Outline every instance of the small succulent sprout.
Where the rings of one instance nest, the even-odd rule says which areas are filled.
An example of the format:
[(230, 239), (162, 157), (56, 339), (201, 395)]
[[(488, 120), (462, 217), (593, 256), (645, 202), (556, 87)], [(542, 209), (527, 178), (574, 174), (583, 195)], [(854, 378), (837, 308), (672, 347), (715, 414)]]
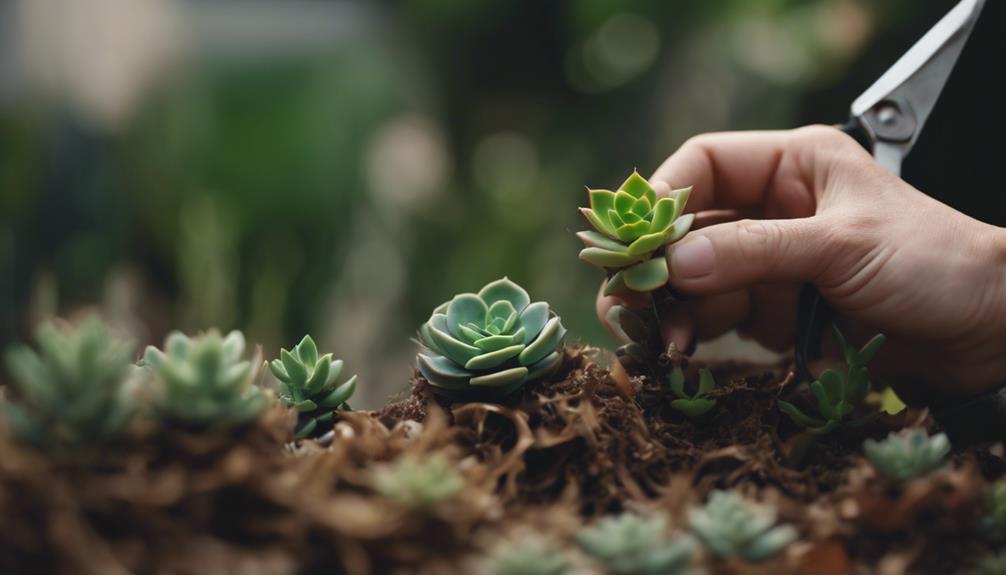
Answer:
[(733, 491), (714, 491), (703, 508), (691, 510), (689, 521), (691, 531), (698, 537), (709, 552), (718, 559), (736, 557), (748, 562), (760, 562), (773, 556), (798, 538), (796, 529), (788, 525), (776, 525), (776, 518), (774, 510), (749, 503)]
[(1006, 552), (1000, 552), (1000, 553), (987, 555), (978, 560), (972, 575), (1006, 575)]
[(648, 181), (635, 171), (616, 191), (588, 189), (590, 206), (580, 210), (595, 230), (581, 231), (577, 235), (586, 246), (580, 253), (580, 258), (607, 271), (611, 276), (605, 288), (605, 296), (632, 290), (642, 292), (652, 291), (666, 284), (670, 273), (661, 248), (681, 239), (689, 230), (694, 219), (694, 214), (682, 215), (692, 187), (671, 190), (669, 196), (658, 199), (655, 191)]
[(295, 435), (299, 439), (320, 431), (318, 425), (332, 421), (335, 409), (349, 409), (347, 401), (355, 391), (357, 376), (353, 375), (341, 384), (336, 383), (344, 366), (344, 361), (336, 359), (329, 353), (319, 357), (317, 347), (310, 335), (306, 335), (292, 350), (281, 349), (280, 358), (273, 360), (268, 366), (279, 382), (279, 398), (282, 403), (297, 410), (299, 414)]
[(684, 371), (679, 367), (675, 367), (668, 376), (668, 380), (672, 394), (678, 398), (671, 402), (671, 407), (692, 419), (698, 418), (706, 414), (710, 409), (716, 405), (716, 401), (705, 397), (715, 386), (715, 381), (712, 374), (706, 367), (699, 370), (699, 385), (697, 390), (693, 395), (689, 395), (684, 389), (685, 381)]
[(575, 539), (582, 550), (605, 567), (607, 571), (616, 575), (675, 575), (689, 573), (694, 545), (690, 539), (682, 537), (669, 538), (666, 520), (661, 517), (647, 517), (626, 513), (621, 515), (605, 517), (596, 524), (580, 531)]
[(532, 302), (523, 288), (507, 278), (490, 282), (477, 293), (463, 293), (437, 307), (430, 318), (419, 330), (419, 338), (430, 354), (419, 353), (417, 359), (420, 371), (437, 392), (449, 395), (483, 394), (492, 397), (502, 397), (514, 391), (527, 382), (547, 374), (559, 364), (562, 354), (561, 350), (566, 330), (547, 302)]
[(886, 439), (879, 441), (868, 439), (863, 444), (864, 453), (873, 466), (885, 477), (896, 482), (901, 482), (926, 475), (944, 466), (951, 446), (946, 434), (940, 433), (930, 437), (924, 430), (916, 428), (890, 433)]
[(457, 495), (464, 486), (463, 478), (452, 463), (442, 454), (438, 453), (424, 458), (414, 455), (404, 455), (393, 462), (378, 468), (375, 473), (374, 484), (376, 491), (385, 497), (394, 500), (407, 507), (419, 510), (429, 509)]
[(250, 362), (241, 359), (245, 346), (245, 339), (239, 331), (233, 331), (223, 338), (217, 330), (212, 330), (192, 338), (174, 331), (166, 339), (164, 352), (150, 345), (144, 352), (144, 360), (160, 385), (159, 393), (153, 402), (154, 412), (163, 420), (184, 427), (199, 428), (233, 426), (247, 423), (257, 418), (267, 406), (267, 398), (257, 386), (252, 385), (252, 367)]
[(564, 575), (571, 572), (572, 566), (570, 561), (562, 549), (547, 542), (537, 539), (528, 539), (520, 542), (503, 545), (497, 548), (493, 555), (490, 572), (494, 575)]
[(843, 424), (854, 426), (860, 426), (879, 414), (873, 413), (857, 419), (852, 418), (854, 413), (864, 402), (871, 386), (867, 365), (875, 356), (885, 340), (885, 336), (878, 334), (871, 339), (859, 350), (849, 344), (837, 327), (832, 325), (832, 334), (844, 357), (846, 365), (844, 369), (827, 369), (809, 386), (815, 400), (817, 415), (809, 415), (790, 402), (779, 400), (779, 407), (792, 421), (816, 434), (827, 434)]
[(126, 383), (133, 368), (133, 345), (115, 338), (104, 324), (96, 318), (91, 318), (78, 325), (53, 322), (42, 324), (35, 332), (37, 351), (27, 346), (20, 346), (9, 350), (6, 355), (6, 364), (12, 379), (12, 387), (18, 391), (17, 401), (0, 398), (0, 417), (15, 435), (25, 441), (40, 446), (81, 447), (98, 443), (111, 437), (123, 429), (133, 411), (133, 403), (125, 392)]
[(990, 487), (986, 496), (986, 505), (985, 512), (980, 520), (979, 527), (983, 534), (993, 536), (998, 536), (1006, 533), (1006, 481), (999, 481)]

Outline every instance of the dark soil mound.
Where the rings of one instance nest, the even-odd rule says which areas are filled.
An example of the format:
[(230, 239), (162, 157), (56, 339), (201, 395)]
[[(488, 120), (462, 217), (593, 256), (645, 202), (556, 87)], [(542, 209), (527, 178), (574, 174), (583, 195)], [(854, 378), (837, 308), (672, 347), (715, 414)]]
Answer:
[[(458, 403), (436, 396), (423, 378), (415, 376), (410, 396), (375, 413), (341, 413), (330, 441), (290, 443), (294, 416), (276, 407), (254, 426), (225, 435), (137, 431), (128, 442), (97, 452), (46, 457), (0, 433), (0, 572), (147, 573), (472, 573), (486, 569), (485, 556), (498, 544), (521, 533), (535, 533), (565, 544), (591, 518), (625, 510), (666, 512), (673, 526), (684, 527), (687, 507), (701, 503), (712, 489), (731, 488), (778, 507), (780, 519), (799, 528), (802, 540), (759, 568), (701, 560), (714, 573), (965, 573), (975, 558), (997, 547), (975, 531), (988, 484), (1006, 471), (1004, 459), (986, 450), (956, 454), (953, 467), (895, 489), (879, 479), (861, 455), (861, 441), (907, 424), (932, 426), (925, 413), (908, 412), (876, 422), (852, 435), (835, 433), (813, 447), (804, 465), (795, 467), (787, 458), (798, 430), (777, 411), (776, 398), (799, 393), (786, 366), (714, 365), (716, 407), (698, 423), (669, 408), (671, 397), (664, 384), (639, 376), (620, 384), (592, 359), (595, 349), (569, 349), (559, 370), (548, 380), (529, 385), (505, 404)], [(401, 455), (450, 458), (465, 477), (465, 486), (456, 496), (433, 507), (416, 509), (379, 494), (374, 486), (374, 474)]]

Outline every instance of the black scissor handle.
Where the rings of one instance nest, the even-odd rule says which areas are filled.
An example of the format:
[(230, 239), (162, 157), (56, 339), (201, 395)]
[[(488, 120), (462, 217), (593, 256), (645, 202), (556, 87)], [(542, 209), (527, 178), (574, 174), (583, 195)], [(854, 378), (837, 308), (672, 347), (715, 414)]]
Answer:
[[(797, 375), (801, 380), (810, 381), (815, 377), (809, 369), (809, 363), (822, 357), (821, 345), (825, 329), (837, 320), (837, 312), (823, 297), (814, 284), (803, 284), (799, 295), (795, 339), (795, 362)], [(870, 135), (854, 117), (843, 125), (837, 127), (850, 136), (866, 149), (872, 151)]]

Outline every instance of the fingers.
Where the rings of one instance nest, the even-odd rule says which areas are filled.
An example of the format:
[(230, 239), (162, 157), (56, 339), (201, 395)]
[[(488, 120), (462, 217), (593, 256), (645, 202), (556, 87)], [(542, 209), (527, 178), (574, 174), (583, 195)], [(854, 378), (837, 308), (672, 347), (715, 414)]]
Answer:
[(668, 247), (667, 254), (671, 284), (687, 293), (700, 294), (721, 293), (741, 289), (758, 283), (813, 282), (823, 273), (832, 257), (831, 231), (820, 217), (774, 220), (745, 220), (714, 225), (691, 233), (683, 240)]
[(690, 139), (661, 165), (650, 180), (656, 184), (663, 183), (676, 188), (694, 186), (687, 210), (693, 212), (715, 208), (720, 209), (747, 208), (771, 204), (777, 206), (772, 217), (789, 218), (813, 215), (817, 197), (831, 172), (830, 165), (839, 158), (852, 154), (866, 155), (857, 143), (837, 129), (823, 126), (812, 126), (796, 130), (736, 132), (706, 134)]
[[(681, 350), (689, 350), (694, 343), (694, 324), (688, 309), (685, 305), (674, 305), (669, 316), (661, 318), (661, 335), (664, 342), (668, 344), (673, 343)], [(652, 304), (647, 294), (636, 292), (628, 292), (621, 297), (617, 296), (604, 296), (603, 291), (606, 283), (602, 283), (596, 302), (596, 311), (602, 323), (616, 338), (620, 337), (607, 322), (607, 313), (613, 305), (619, 305), (635, 309), (642, 309)]]

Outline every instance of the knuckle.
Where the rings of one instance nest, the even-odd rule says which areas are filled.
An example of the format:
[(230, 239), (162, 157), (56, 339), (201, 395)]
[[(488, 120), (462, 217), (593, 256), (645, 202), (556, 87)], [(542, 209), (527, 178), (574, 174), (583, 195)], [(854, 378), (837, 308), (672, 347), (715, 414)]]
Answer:
[(851, 138), (839, 129), (833, 126), (818, 124), (797, 128), (794, 132), (798, 137), (822, 143), (836, 144), (841, 143), (854, 142)]
[(736, 227), (738, 251), (741, 257), (750, 260), (763, 260), (774, 259), (774, 255), (781, 254), (785, 246), (785, 236), (777, 222), (747, 219), (739, 221)]
[(699, 134), (689, 137), (679, 148), (679, 153), (688, 153), (704, 149), (709, 140), (709, 134)]

